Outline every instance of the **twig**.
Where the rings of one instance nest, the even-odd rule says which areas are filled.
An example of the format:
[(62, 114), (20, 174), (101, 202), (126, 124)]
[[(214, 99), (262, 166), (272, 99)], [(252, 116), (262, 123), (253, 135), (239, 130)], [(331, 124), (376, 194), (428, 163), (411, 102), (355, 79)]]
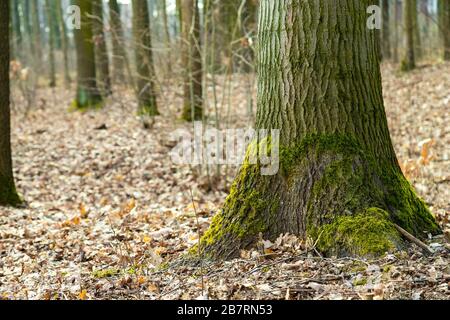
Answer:
[(402, 228), (396, 224), (394, 224), (395, 228), (406, 238), (421, 248), (426, 252), (429, 254), (433, 254), (434, 252), (424, 243)]

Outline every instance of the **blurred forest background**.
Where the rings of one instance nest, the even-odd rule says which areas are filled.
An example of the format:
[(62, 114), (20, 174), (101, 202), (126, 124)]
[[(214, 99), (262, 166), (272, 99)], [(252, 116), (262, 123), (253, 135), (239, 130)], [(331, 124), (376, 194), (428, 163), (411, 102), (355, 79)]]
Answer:
[[(332, 261), (306, 256), (296, 265), (283, 265), (284, 253), (304, 249), (298, 240), (287, 237), (274, 244), (267, 244), (264, 253), (280, 252), (279, 256), (268, 262), (250, 253), (238, 261), (217, 265), (207, 271), (191, 268), (171, 269), (165, 261), (184, 252), (195, 244), (226, 197), (238, 166), (174, 165), (168, 154), (177, 142), (169, 135), (178, 128), (191, 130), (194, 119), (219, 129), (250, 127), (256, 118), (256, 88), (258, 0), (4, 0), (10, 2), (11, 141), (15, 184), (25, 204), (20, 208), (0, 208), (0, 293), (4, 298), (75, 299), (104, 298), (200, 298), (205, 297), (238, 298), (374, 298), (449, 298), (448, 256), (427, 258), (417, 253), (414, 267), (393, 256), (376, 263), (357, 262), (353, 259)], [(382, 13), (382, 27), (379, 31), (384, 96), (391, 135), (403, 171), (430, 207), (448, 238), (450, 227), (450, 133), (449, 129), (450, 81), (450, 0), (383, 0), (378, 2)], [(281, 276), (299, 268), (310, 281), (289, 288), (289, 281)], [(73, 4), (81, 8), (81, 30), (73, 28)], [(438, 240), (434, 248), (449, 246)], [(379, 286), (380, 274), (389, 277)]]

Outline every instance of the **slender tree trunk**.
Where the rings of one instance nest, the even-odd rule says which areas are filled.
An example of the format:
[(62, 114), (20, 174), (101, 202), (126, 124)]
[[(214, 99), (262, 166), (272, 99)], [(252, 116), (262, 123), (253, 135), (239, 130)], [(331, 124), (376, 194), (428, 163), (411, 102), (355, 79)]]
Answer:
[(420, 0), (420, 12), (423, 17), (424, 17), (423, 21), (424, 21), (423, 33), (424, 37), (423, 36), (424, 41), (423, 46), (422, 55), (425, 55), (425, 51), (427, 51), (426, 54), (429, 55), (429, 49), (431, 45), (430, 38), (430, 18), (429, 5), (428, 0)]
[(40, 8), (38, 4), (38, 0), (30, 0), (31, 2), (31, 13), (32, 17), (33, 35), (33, 40), (35, 47), (34, 58), (35, 56), (35, 67), (39, 67), (42, 57), (42, 50), (41, 37), (40, 14)]
[(77, 88), (76, 97), (74, 102), (74, 106), (79, 109), (94, 108), (101, 106), (102, 98), (97, 86), (96, 75), (95, 53), (93, 39), (92, 20), (88, 17), (93, 14), (93, 5), (91, 0), (73, 0), (74, 4), (79, 6), (81, 10), (81, 29), (74, 29), (77, 59)]
[(113, 78), (115, 83), (125, 83), (125, 60), (124, 39), (124, 35), (121, 18), (120, 9), (117, 0), (110, 0), (109, 5), (110, 13), (112, 38), (113, 54)]
[(405, 49), (404, 56), (401, 63), (401, 71), (409, 71), (415, 69), (416, 65), (415, 58), (415, 47), (414, 24), (414, 17), (416, 9), (416, 0), (403, 0), (403, 26), (406, 43)]
[(56, 81), (55, 58), (55, 30), (53, 26), (54, 24), (52, 10), (52, 4), (51, 0), (46, 0), (45, 4), (46, 8), (47, 19), (47, 23), (49, 30), (49, 37), (48, 41), (49, 45), (48, 49), (49, 75), (49, 87), (56, 87)]
[(202, 119), (203, 113), (202, 86), (202, 63), (201, 58), (199, 13), (197, 0), (183, 0), (181, 4), (182, 28), (182, 38), (183, 42), (182, 47), (182, 64), (185, 69), (184, 82), (184, 102), (182, 118), (187, 121), (199, 120)]
[(413, 12), (414, 24), (414, 33), (415, 53), (416, 59), (420, 59), (422, 56), (422, 42), (420, 29), (420, 25), (418, 11), (418, 4), (417, 0), (415, 0), (416, 4), (415, 3), (415, 8)]
[(12, 25), (13, 37), (12, 41), (13, 45), (13, 57), (17, 58), (21, 60), (23, 58), (22, 55), (23, 36), (21, 28), (21, 24), (19, 4), (19, 0), (2, 0), (5, 1), (11, 1), (12, 5), (13, 14), (12, 17)]
[(23, 11), (22, 24), (24, 25), (24, 29), (27, 37), (28, 46), (27, 49), (30, 49), (29, 53), (30, 55), (34, 54), (35, 50), (35, 44), (34, 44), (32, 35), (33, 31), (32, 30), (30, 8), (30, 2), (29, 0), (25, 0), (24, 2), (23, 0)]
[(61, 36), (61, 47), (63, 55), (64, 78), (66, 88), (70, 87), (71, 81), (69, 63), (69, 39), (67, 33), (67, 29), (66, 24), (64, 18), (64, 14), (62, 6), (60, 1), (56, 1), (56, 9), (58, 24)]
[(393, 50), (392, 55), (393, 53), (393, 59), (394, 63), (398, 63), (399, 61), (399, 36), (398, 25), (400, 24), (401, 18), (401, 14), (400, 16), (401, 10), (401, 4), (398, 0), (394, 0), (394, 9), (393, 7), (394, 13), (393, 12), (394, 18), (394, 33), (393, 46)]
[(112, 94), (110, 71), (109, 70), (109, 60), (106, 39), (104, 31), (103, 6), (103, 0), (93, 0), (93, 11), (94, 15), (93, 20), (93, 27), (94, 35), (95, 51), (96, 65), (98, 70), (98, 74), (97, 79), (99, 88), (103, 96), (108, 96)]
[(382, 3), (382, 14), (383, 18), (382, 25), (382, 51), (383, 59), (390, 59), (391, 57), (390, 33), (390, 8), (389, 1), (391, 0), (383, 0)]
[(133, 33), (135, 45), (135, 54), (137, 73), (138, 103), (138, 113), (141, 115), (147, 115), (154, 116), (159, 114), (157, 107), (155, 78), (156, 78), (153, 61), (151, 31), (149, 17), (149, 12), (148, 5), (146, 0), (133, 0)]
[(390, 137), (383, 102), (378, 46), (374, 32), (366, 27), (366, 8), (373, 2), (369, 0), (336, 0), (304, 2), (262, 0), (259, 22), (258, 105), (256, 129), (278, 129), (280, 137), (279, 152), (280, 170), (272, 176), (262, 176), (262, 163), (254, 164), (249, 160), (252, 154), (263, 153), (263, 145), (276, 152), (276, 139), (262, 137), (251, 144), (245, 160), (222, 209), (214, 218), (210, 228), (202, 238), (199, 250), (212, 258), (230, 258), (239, 254), (239, 250), (254, 245), (260, 236), (273, 241), (281, 234), (289, 233), (312, 238), (323, 253), (335, 255), (378, 255), (407, 245), (394, 225), (395, 223), (422, 239), (429, 232), (438, 232), (438, 227), (423, 201), (418, 198), (399, 167)]
[(443, 49), (443, 57), (444, 61), (450, 61), (450, 5), (450, 1), (446, 0), (439, 0), (438, 5), (438, 12), (440, 36), (441, 38)]
[(12, 168), (11, 150), (10, 133), (10, 92), (9, 67), (10, 61), (9, 32), (4, 31), (9, 30), (10, 12), (10, 1), (0, 1), (0, 30), (4, 30), (0, 33), (0, 205), (11, 205), (15, 206), (20, 204), (21, 200), (16, 191)]
[(168, 63), (164, 64), (167, 66), (167, 72), (169, 75), (172, 71), (172, 67), (171, 46), (171, 38), (169, 30), (169, 24), (167, 12), (167, 5), (166, 0), (160, 0), (160, 11), (162, 16), (163, 22), (164, 38), (165, 46), (168, 51), (167, 58), (168, 56)]

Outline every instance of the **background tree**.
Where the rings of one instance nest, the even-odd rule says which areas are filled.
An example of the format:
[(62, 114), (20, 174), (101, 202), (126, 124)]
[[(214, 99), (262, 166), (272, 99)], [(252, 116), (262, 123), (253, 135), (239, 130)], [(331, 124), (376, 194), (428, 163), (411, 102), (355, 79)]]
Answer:
[(113, 78), (115, 83), (125, 83), (125, 53), (123, 41), (124, 41), (124, 33), (121, 18), (120, 8), (118, 4), (117, 0), (109, 0), (110, 17), (110, 21), (112, 37), (113, 59)]
[(415, 0), (415, 8), (413, 12), (413, 16), (414, 32), (415, 55), (416, 59), (420, 59), (422, 56), (422, 42), (420, 29), (419, 16), (419, 11), (418, 2), (419, 1)]
[(56, 77), (55, 54), (55, 32), (54, 23), (55, 25), (54, 17), (52, 13), (52, 4), (51, 0), (46, 0), (45, 3), (47, 22), (48, 27), (49, 31), (48, 46), (49, 76), (49, 87), (56, 87)]
[(200, 43), (200, 20), (197, 0), (183, 0), (181, 3), (181, 17), (182, 47), (182, 64), (185, 68), (184, 73), (184, 101), (182, 118), (187, 121), (199, 120), (203, 117), (202, 78), (202, 61)]
[(12, 53), (12, 57), (20, 60), (22, 57), (22, 53), (23, 37), (21, 25), (20, 10), (19, 6), (20, 6), (19, 0), (4, 0), (6, 1), (10, 1), (11, 5), (10, 10), (12, 10), (11, 23), (12, 21), (12, 31), (14, 36), (12, 39), (12, 44), (13, 48)]
[(60, 1), (56, 1), (56, 13), (58, 24), (59, 29), (61, 36), (61, 47), (63, 55), (64, 80), (64, 82), (67, 89), (70, 86), (71, 82), (70, 70), (69, 65), (69, 46), (70, 44), (67, 32), (68, 32), (64, 18), (64, 12)]
[(93, 26), (95, 49), (95, 53), (96, 65), (98, 70), (98, 74), (97, 76), (99, 88), (101, 92), (104, 96), (108, 96), (112, 94), (111, 80), (109, 68), (109, 59), (107, 46), (105, 34), (104, 29), (103, 6), (103, 0), (93, 0)]
[(75, 0), (72, 2), (80, 7), (82, 17), (81, 22), (81, 28), (74, 30), (76, 48), (77, 62), (77, 88), (76, 97), (74, 103), (75, 107), (80, 109), (98, 107), (103, 100), (97, 87), (96, 74), (95, 53), (93, 39), (92, 21), (88, 16), (93, 14), (93, 4), (91, 0)]
[(450, 1), (444, 0), (439, 0), (438, 5), (439, 28), (443, 49), (443, 59), (446, 61), (450, 61), (450, 5)]
[(147, 0), (132, 0), (133, 12), (133, 31), (135, 46), (135, 54), (137, 74), (138, 113), (142, 115), (147, 115), (154, 116), (159, 114), (157, 106), (155, 87), (156, 87), (155, 80), (156, 76), (153, 63), (152, 45), (150, 24), (149, 17), (149, 10)]
[(39, 8), (38, 0), (30, 0), (31, 2), (31, 12), (33, 31), (33, 41), (35, 45), (35, 52), (34, 56), (36, 60), (35, 66), (36, 65), (37, 66), (41, 60), (42, 58), (41, 36), (40, 14), (40, 6)]
[(414, 17), (417, 7), (416, 0), (403, 0), (403, 25), (405, 37), (405, 49), (403, 58), (401, 64), (401, 71), (409, 71), (415, 68), (416, 64), (415, 60), (415, 50), (414, 21)]
[[(11, 153), (10, 130), (10, 90), (9, 69), (10, 61), (9, 32), (0, 32), (0, 205), (11, 205), (16, 206), (22, 202), (16, 191), (13, 175)], [(10, 1), (0, 1), (0, 30), (9, 30), (10, 12)]]
[(247, 248), (258, 240), (260, 234), (265, 239), (274, 240), (281, 234), (288, 233), (315, 239), (320, 250), (328, 254), (345, 255), (362, 255), (381, 254), (404, 245), (396, 224), (418, 237), (424, 237), (425, 232), (436, 232), (438, 227), (423, 201), (418, 198), (400, 169), (390, 138), (383, 100), (378, 48), (375, 33), (365, 27), (367, 17), (366, 10), (372, 0), (334, 0), (315, 2), (314, 7), (301, 2), (262, 0), (259, 22), (258, 107), (256, 129), (280, 129), (280, 170), (274, 176), (262, 176), (260, 164), (250, 164), (249, 156), (261, 151), (258, 147), (276, 148), (271, 139), (262, 137), (251, 144), (245, 161), (222, 208), (214, 218), (210, 228), (202, 238), (200, 250), (214, 258), (229, 258), (239, 254), (239, 249)]

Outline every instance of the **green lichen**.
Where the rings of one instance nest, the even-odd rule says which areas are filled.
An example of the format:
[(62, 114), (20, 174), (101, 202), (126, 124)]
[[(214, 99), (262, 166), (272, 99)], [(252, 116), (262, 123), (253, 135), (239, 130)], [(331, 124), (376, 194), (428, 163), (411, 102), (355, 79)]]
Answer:
[(160, 114), (157, 108), (156, 104), (152, 104), (154, 105), (145, 105), (139, 106), (137, 114), (139, 116), (148, 116), (152, 117), (160, 115)]
[(389, 214), (383, 210), (378, 208), (369, 208), (364, 212), (354, 215), (342, 216), (338, 217), (331, 223), (310, 230), (313, 236), (318, 239), (317, 247), (322, 251), (330, 254), (366, 256), (371, 255), (380, 255), (398, 248), (402, 241), (400, 235), (389, 218)]
[(99, 279), (107, 278), (115, 276), (119, 274), (120, 274), (120, 270), (115, 268), (110, 268), (112, 269), (97, 270), (93, 272), (92, 271), (92, 276)]

